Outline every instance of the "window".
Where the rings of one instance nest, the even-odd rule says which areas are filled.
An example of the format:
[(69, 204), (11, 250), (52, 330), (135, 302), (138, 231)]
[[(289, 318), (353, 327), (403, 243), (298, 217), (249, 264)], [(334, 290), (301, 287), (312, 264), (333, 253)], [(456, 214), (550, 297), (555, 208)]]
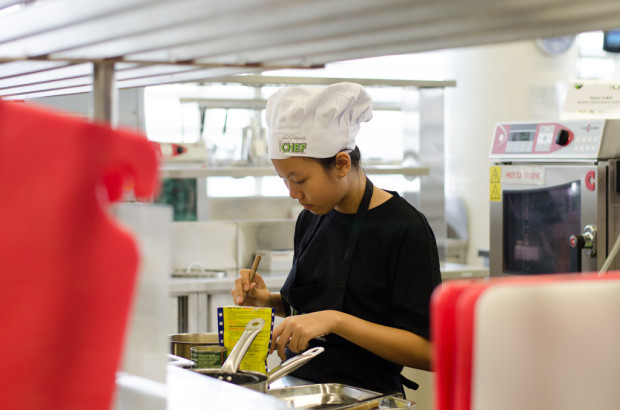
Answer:
[(604, 33), (601, 31), (583, 33), (577, 36), (578, 55), (577, 68), (577, 74), (580, 79), (588, 80), (601, 79), (603, 80), (617, 78), (617, 68), (618, 55), (614, 53), (610, 53), (603, 50)]
[[(147, 136), (153, 141), (206, 145), (208, 157), (203, 160), (213, 166), (271, 166), (266, 154), (260, 158), (248, 158), (249, 143), (252, 138), (266, 138), (266, 126), (264, 120), (264, 112), (242, 107), (242, 101), (258, 102), (265, 100), (280, 87), (265, 86), (260, 88), (233, 84), (183, 84), (147, 87), (145, 91), (145, 119)], [(387, 164), (402, 164), (404, 152), (403, 138), (406, 126), (411, 126), (411, 119), (406, 121), (400, 107), (404, 101), (418, 100), (411, 94), (418, 93), (416, 89), (397, 87), (367, 87), (375, 105), (373, 120), (362, 125), (357, 141), (361, 151), (364, 165)], [(385, 78), (442, 80), (445, 76), (444, 55), (441, 51), (414, 55), (384, 57), (330, 64), (326, 69), (308, 71), (282, 70), (271, 74), (302, 76), (364, 78)], [(287, 196), (288, 192), (282, 181), (277, 176), (237, 178), (227, 177), (207, 177), (207, 194), (212, 197), (249, 196)], [(398, 175), (373, 175), (373, 181), (383, 188), (398, 191), (419, 191), (419, 182), (416, 178), (410, 180)], [(240, 101), (237, 107), (231, 108), (230, 100)]]

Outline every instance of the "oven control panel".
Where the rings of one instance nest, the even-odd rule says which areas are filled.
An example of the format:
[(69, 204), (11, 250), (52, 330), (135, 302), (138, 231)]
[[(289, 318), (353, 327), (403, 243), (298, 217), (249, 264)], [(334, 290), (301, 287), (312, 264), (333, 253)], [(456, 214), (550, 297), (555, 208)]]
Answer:
[(592, 160), (617, 157), (620, 152), (619, 144), (620, 138), (620, 120), (568, 120), (559, 122), (524, 122), (500, 123), (496, 125), (490, 152), (490, 159), (505, 160), (527, 159), (532, 160)]

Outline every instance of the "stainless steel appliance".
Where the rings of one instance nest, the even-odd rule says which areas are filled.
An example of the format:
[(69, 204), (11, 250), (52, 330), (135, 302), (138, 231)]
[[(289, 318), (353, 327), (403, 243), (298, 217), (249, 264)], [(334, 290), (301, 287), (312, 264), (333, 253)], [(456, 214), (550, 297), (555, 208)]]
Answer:
[[(569, 120), (554, 122), (536, 122), (500, 123), (496, 125), (489, 156), (493, 164), (490, 170), (490, 233), (489, 266), (491, 276), (597, 271), (601, 268), (620, 231), (620, 178), (618, 164), (620, 157), (620, 120)], [(609, 269), (620, 269), (620, 259), (616, 256)]]

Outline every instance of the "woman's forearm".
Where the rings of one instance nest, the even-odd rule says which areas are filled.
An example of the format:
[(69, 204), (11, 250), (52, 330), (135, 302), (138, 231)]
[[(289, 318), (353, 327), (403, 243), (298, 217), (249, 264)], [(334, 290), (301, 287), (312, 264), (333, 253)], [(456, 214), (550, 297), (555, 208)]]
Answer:
[(269, 307), (274, 308), (275, 310), (275, 314), (280, 317), (286, 317), (286, 314), (283, 301), (282, 300), (281, 294), (278, 292), (271, 292), (270, 296), (270, 300)]
[(406, 330), (375, 324), (342, 312), (333, 311), (334, 320), (332, 332), (391, 362), (401, 365), (430, 371), (431, 365), (431, 345), (429, 341), (422, 337)]

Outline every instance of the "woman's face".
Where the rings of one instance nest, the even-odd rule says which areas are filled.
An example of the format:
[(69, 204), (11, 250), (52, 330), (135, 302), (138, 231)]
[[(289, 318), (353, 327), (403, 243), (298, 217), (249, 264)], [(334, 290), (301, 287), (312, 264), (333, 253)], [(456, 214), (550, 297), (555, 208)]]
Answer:
[(342, 171), (337, 169), (326, 171), (319, 162), (309, 159), (301, 157), (293, 157), (286, 159), (273, 159), (272, 162), (276, 172), (283, 180), (289, 191), (289, 196), (297, 201), (306, 209), (317, 215), (322, 215), (328, 213), (342, 201), (346, 193), (346, 186), (342, 177)]

